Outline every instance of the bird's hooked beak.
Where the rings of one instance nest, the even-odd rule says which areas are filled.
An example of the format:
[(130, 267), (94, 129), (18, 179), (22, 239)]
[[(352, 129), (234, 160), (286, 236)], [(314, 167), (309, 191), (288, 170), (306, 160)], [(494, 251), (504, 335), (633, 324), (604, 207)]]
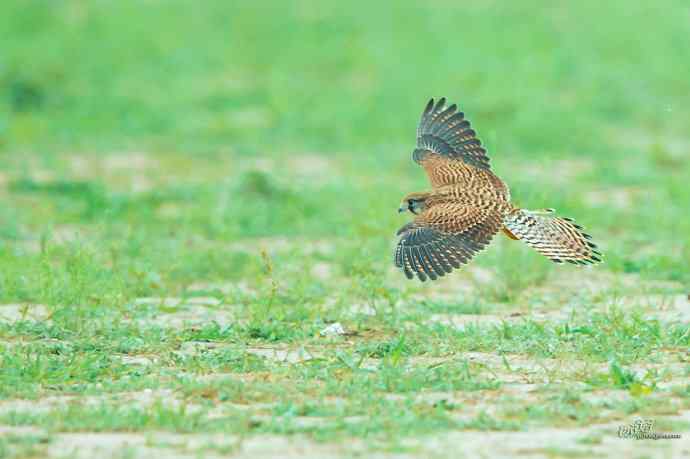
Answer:
[(398, 213), (402, 213), (407, 211), (408, 209), (407, 205), (405, 203), (401, 203), (401, 204), (398, 210)]

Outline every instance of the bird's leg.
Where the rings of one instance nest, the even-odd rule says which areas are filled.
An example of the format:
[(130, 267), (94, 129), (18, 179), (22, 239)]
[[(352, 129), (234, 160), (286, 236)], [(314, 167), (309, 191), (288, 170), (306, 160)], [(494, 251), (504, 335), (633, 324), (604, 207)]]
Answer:
[(509, 229), (504, 226), (501, 228), (504, 234), (510, 239), (515, 240), (519, 240), (519, 238), (512, 233)]

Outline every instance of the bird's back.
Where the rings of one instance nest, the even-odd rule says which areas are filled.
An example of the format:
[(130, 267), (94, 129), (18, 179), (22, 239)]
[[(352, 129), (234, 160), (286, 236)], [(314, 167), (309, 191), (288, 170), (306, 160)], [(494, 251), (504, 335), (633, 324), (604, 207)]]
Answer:
[(489, 170), (481, 170), (469, 165), (463, 165), (461, 174), (458, 174), (458, 167), (453, 168), (454, 176), (450, 184), (437, 187), (432, 191), (430, 204), (445, 202), (456, 202), (500, 209), (502, 213), (506, 213), (513, 209), (510, 203), (510, 193), (507, 185), (499, 178)]

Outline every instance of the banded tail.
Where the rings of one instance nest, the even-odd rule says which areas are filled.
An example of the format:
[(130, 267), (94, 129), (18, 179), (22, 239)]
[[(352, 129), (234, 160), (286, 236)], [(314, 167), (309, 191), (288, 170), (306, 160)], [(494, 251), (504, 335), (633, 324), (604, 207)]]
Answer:
[(505, 216), (503, 222), (503, 231), (511, 238), (521, 240), (546, 257), (557, 263), (568, 262), (574, 264), (587, 265), (601, 262), (602, 254), (597, 250), (597, 246), (591, 240), (591, 236), (583, 231), (582, 227), (576, 224), (572, 219), (554, 216), (552, 208), (545, 211), (531, 211), (523, 209), (515, 209)]

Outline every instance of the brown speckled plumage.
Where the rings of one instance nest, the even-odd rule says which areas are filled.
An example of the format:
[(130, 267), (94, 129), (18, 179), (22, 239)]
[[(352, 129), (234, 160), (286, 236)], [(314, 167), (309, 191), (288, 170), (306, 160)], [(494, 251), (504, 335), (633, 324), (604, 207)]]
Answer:
[(417, 147), (413, 153), (413, 159), (424, 168), (432, 186), (432, 191), (407, 195), (400, 210), (411, 210), (417, 217), (397, 232), (401, 237), (395, 252), (394, 261), (410, 280), (416, 275), (420, 280), (437, 279), (466, 263), (488, 244), (498, 231), (502, 231), (511, 238), (522, 240), (539, 252), (556, 262), (568, 262), (576, 264), (589, 264), (601, 261), (599, 253), (587, 234), (570, 219), (553, 216), (550, 212), (534, 212), (512, 206), (508, 186), (490, 170), (489, 159), (469, 122), (455, 105), (446, 106), (444, 97), (437, 102), (429, 101), (422, 115), (417, 131)]

